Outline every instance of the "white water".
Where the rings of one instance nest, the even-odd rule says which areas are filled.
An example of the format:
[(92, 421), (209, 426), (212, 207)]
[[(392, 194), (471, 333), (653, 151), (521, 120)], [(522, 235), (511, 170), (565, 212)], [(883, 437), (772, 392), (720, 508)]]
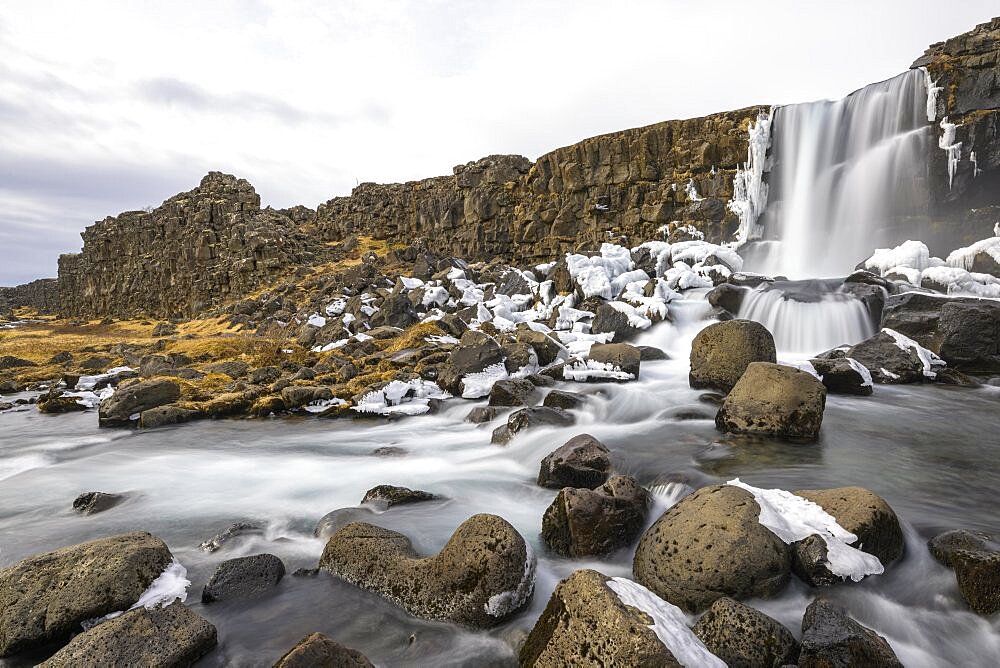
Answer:
[(867, 86), (838, 101), (822, 101), (778, 107), (773, 114), (771, 129), (771, 163), (767, 208), (758, 223), (765, 239), (781, 240), (781, 252), (766, 254), (746, 270), (796, 278), (844, 276), (884, 238), (894, 239), (892, 227), (919, 210), (927, 198), (923, 183), (926, 172), (926, 147), (931, 126), (927, 122), (927, 83), (923, 71), (911, 70), (889, 80)]

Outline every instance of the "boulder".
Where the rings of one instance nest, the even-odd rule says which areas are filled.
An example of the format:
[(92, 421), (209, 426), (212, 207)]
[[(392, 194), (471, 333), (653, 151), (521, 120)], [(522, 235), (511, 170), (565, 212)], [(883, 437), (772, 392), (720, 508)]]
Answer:
[(973, 301), (947, 302), (941, 307), (938, 328), (941, 343), (937, 352), (949, 365), (966, 372), (976, 374), (993, 374), (1000, 373), (1000, 301), (982, 299)]
[(203, 603), (236, 599), (256, 598), (266, 593), (275, 587), (285, 575), (285, 567), (282, 560), (272, 554), (260, 554), (226, 560), (220, 564), (203, 590), (201, 599)]
[(596, 489), (564, 487), (544, 514), (542, 522), (542, 539), (548, 548), (559, 555), (570, 557), (579, 557), (603, 555), (632, 544), (643, 529), (651, 497), (632, 477), (615, 476)]
[(775, 344), (772, 335), (763, 325), (749, 320), (731, 320), (710, 325), (699, 332), (693, 341), (690, 359), (691, 368), (688, 382), (693, 389), (708, 388), (728, 392), (733, 388), (752, 362), (776, 362)]
[(301, 640), (275, 663), (273, 668), (375, 668), (364, 654), (337, 643), (321, 633), (312, 633)]
[(470, 423), (479, 424), (489, 422), (496, 418), (499, 410), (494, 406), (479, 406), (472, 409), (466, 417), (465, 420)]
[(541, 463), (537, 482), (539, 486), (559, 489), (567, 487), (593, 489), (605, 483), (608, 479), (611, 467), (610, 452), (604, 444), (589, 434), (581, 434), (574, 437), (545, 457)]
[(14, 356), (8, 355), (0, 356), (0, 370), (28, 367), (33, 367), (38, 366), (35, 362)]
[(329, 387), (317, 386), (287, 386), (281, 390), (281, 398), (284, 405), (291, 410), (298, 408), (317, 400), (328, 400), (332, 398), (332, 392)]
[(249, 380), (250, 383), (260, 385), (265, 385), (275, 382), (281, 376), (281, 372), (278, 368), (271, 366), (267, 366), (256, 369), (250, 373)]
[(727, 432), (779, 437), (813, 442), (818, 438), (826, 402), (826, 387), (810, 373), (792, 367), (764, 362), (752, 362), (729, 393), (716, 416), (716, 426), (721, 430)]
[(715, 287), (706, 294), (706, 298), (711, 306), (723, 309), (734, 317), (738, 315), (744, 298), (746, 293), (746, 289), (729, 283), (724, 283)]
[(432, 493), (419, 490), (414, 490), (404, 487), (388, 485), (379, 485), (368, 490), (361, 501), (361, 504), (373, 504), (385, 509), (393, 506), (437, 499), (440, 498)]
[(81, 494), (74, 500), (72, 506), (76, 511), (86, 515), (98, 513), (113, 507), (125, 499), (124, 495), (95, 491)]
[(81, 622), (130, 608), (172, 561), (173, 557), (165, 544), (150, 534), (137, 532), (103, 538), (30, 557), (0, 572), (0, 657), (42, 645), (63, 640), (79, 630)]
[(538, 359), (540, 365), (545, 366), (553, 363), (564, 349), (563, 345), (545, 333), (531, 330), (521, 330), (517, 332), (516, 338), (517, 342), (530, 346), (534, 351)]
[(671, 359), (666, 352), (659, 348), (651, 346), (640, 345), (642, 346), (637, 346), (640, 352), (640, 358), (641, 362), (650, 361), (666, 360)]
[(591, 326), (591, 333), (595, 334), (604, 333), (614, 333), (614, 340), (622, 341), (633, 337), (639, 333), (640, 329), (631, 325), (629, 315), (606, 303), (597, 307)]
[(885, 567), (903, 556), (905, 542), (901, 525), (896, 514), (886, 501), (869, 490), (861, 487), (846, 487), (816, 490), (796, 490), (795, 494), (819, 505), (837, 520), (838, 524), (858, 537), (854, 547), (877, 557)]
[(559, 408), (565, 410), (571, 410), (580, 408), (586, 400), (586, 396), (579, 393), (561, 390), (551, 390), (546, 396), (542, 404), (544, 407)]
[(378, 310), (371, 318), (370, 323), (372, 327), (389, 326), (405, 329), (419, 321), (419, 317), (411, 301), (405, 294), (392, 294), (385, 299)]
[(802, 624), (802, 638), (798, 666), (802, 668), (828, 668), (834, 666), (864, 666), (868, 668), (902, 668), (902, 664), (898, 659), (886, 640), (875, 632), (853, 620), (841, 609), (826, 600), (817, 599), (806, 609)]
[(816, 358), (809, 360), (815, 370), (821, 377), (821, 381), (829, 393), (868, 396), (873, 393), (872, 377), (870, 371), (865, 367), (851, 358), (844, 357), (835, 359), (824, 359)]
[(229, 376), (230, 378), (237, 379), (245, 377), (249, 370), (249, 365), (245, 362), (234, 360), (229, 360), (208, 365), (203, 369), (207, 372), (214, 373), (220, 373)]
[(462, 392), (461, 379), (466, 375), (483, 371), (488, 366), (499, 363), (503, 360), (503, 355), (499, 345), (494, 339), (484, 332), (476, 330), (468, 330), (462, 335), (458, 347), (450, 353), (448, 359), (441, 367), (437, 381), (442, 388), (457, 396), (461, 396)]
[(955, 571), (960, 593), (971, 609), (982, 615), (992, 615), (1000, 610), (1000, 545), (988, 535), (979, 532), (959, 531), (950, 531), (935, 537), (929, 543), (931, 552), (937, 560)]
[(535, 386), (527, 379), (509, 379), (498, 381), (494, 383), (489, 394), (488, 405), (505, 407), (522, 406), (527, 405), (535, 390)]
[(145, 429), (153, 428), (175, 424), (185, 423), (194, 419), (198, 416), (198, 412), (193, 410), (181, 408), (177, 406), (168, 405), (141, 411), (139, 421), (139, 427)]
[(261, 533), (261, 529), (253, 524), (246, 522), (238, 522), (231, 525), (221, 532), (211, 538), (200, 543), (199, 548), (204, 551), (211, 553), (216, 551), (223, 547), (229, 541), (239, 536)]
[(338, 531), (329, 539), (320, 561), (320, 567), (362, 588), (381, 595), (418, 617), (452, 622), (474, 628), (494, 626), (525, 606), (530, 600), (534, 587), (535, 558), (521, 535), (506, 521), (496, 515), (478, 514), (468, 519), (457, 529), (442, 550), (435, 556), (422, 558), (415, 552), (409, 539), (400, 533), (365, 523), (351, 523)]
[(869, 369), (875, 382), (887, 384), (902, 384), (920, 382), (927, 380), (924, 374), (924, 364), (917, 353), (911, 348), (903, 349), (897, 344), (896, 339), (885, 331), (881, 331), (872, 337), (855, 345), (848, 350), (846, 355)]
[(541, 406), (522, 408), (512, 413), (508, 418), (507, 424), (494, 430), (491, 441), (495, 444), (506, 444), (518, 433), (530, 428), (546, 426), (566, 427), (572, 425), (575, 421), (572, 415), (561, 409)]
[(79, 397), (72, 396), (56, 388), (51, 388), (48, 392), (38, 397), (37, 406), (39, 412), (47, 414), (61, 414), (71, 412), (83, 411), (88, 409), (88, 404), (80, 402)]
[(77, 636), (67, 645), (48, 660), (39, 665), (48, 668), (76, 668), (82, 666), (151, 666), (174, 667), (190, 666), (207, 653), (217, 644), (217, 630), (212, 624), (179, 602), (175, 602), (165, 607), (150, 609), (141, 607), (104, 622)]
[(134, 424), (133, 415), (137, 418), (144, 411), (175, 402), (180, 398), (180, 386), (176, 381), (167, 379), (154, 379), (138, 382), (117, 390), (112, 396), (101, 403), (99, 410), (99, 425), (103, 427), (121, 426)]
[[(722, 666), (722, 662), (714, 659), (685, 625), (679, 610), (644, 590), (636, 583), (620, 578), (612, 579), (594, 570), (586, 569), (576, 571), (557, 585), (549, 601), (519, 652), (519, 664), (523, 667), (538, 668), (556, 666)], [(677, 658), (655, 632), (654, 625), (670, 624), (663, 634), (697, 654)]]
[(610, 364), (624, 372), (632, 375), (634, 379), (638, 379), (641, 361), (641, 351), (633, 345), (619, 343), (613, 344), (593, 344), (588, 355), (590, 360), (604, 364)]
[(319, 538), (328, 539), (343, 527), (354, 522), (360, 522), (375, 521), (378, 515), (370, 506), (343, 508), (331, 511), (322, 517), (314, 528), (313, 535)]
[(661, 516), (641, 537), (633, 560), (633, 571), (637, 580), (659, 596), (690, 612), (702, 611), (723, 596), (739, 599), (755, 596), (766, 597), (780, 592), (788, 582), (791, 570), (790, 553), (784, 542), (759, 522), (760, 508), (750, 493), (734, 486), (718, 485), (703, 488), (682, 500)]
[(692, 630), (710, 651), (732, 667), (764, 667), (793, 665), (798, 661), (799, 645), (790, 630), (774, 619), (755, 609), (726, 597), (717, 599), (695, 625)]

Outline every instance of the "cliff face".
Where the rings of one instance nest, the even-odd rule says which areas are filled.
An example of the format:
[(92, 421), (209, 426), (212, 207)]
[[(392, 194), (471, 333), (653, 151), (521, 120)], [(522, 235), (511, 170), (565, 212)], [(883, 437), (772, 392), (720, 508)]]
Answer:
[(59, 309), (59, 300), (58, 283), (57, 279), (41, 279), (25, 284), (9, 288), (5, 287), (0, 288), (0, 315), (15, 309), (23, 307), (29, 307), (43, 313), (52, 313)]
[(59, 257), (59, 311), (66, 315), (125, 317), (146, 314), (159, 317), (192, 316), (213, 305), (247, 293), (300, 266), (311, 264), (322, 259), (325, 246), (299, 229), (301, 223), (311, 220), (313, 212), (303, 207), (285, 211), (261, 210), (259, 196), (247, 181), (215, 172), (208, 174), (195, 189), (171, 198), (151, 212), (127, 212), (92, 225), (83, 232), (83, 253)]

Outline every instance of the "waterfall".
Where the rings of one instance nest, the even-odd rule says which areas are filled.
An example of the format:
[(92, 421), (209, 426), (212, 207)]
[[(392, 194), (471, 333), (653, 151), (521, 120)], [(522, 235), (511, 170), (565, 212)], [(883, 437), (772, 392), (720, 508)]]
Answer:
[(801, 278), (809, 276), (845, 276), (877, 246), (894, 245), (907, 237), (896, 229), (909, 217), (926, 210), (927, 143), (932, 137), (932, 127), (928, 122), (928, 80), (923, 70), (914, 69), (888, 80), (865, 87), (838, 101), (822, 101), (777, 107), (771, 117), (767, 206), (757, 223), (763, 239), (780, 241), (780, 252), (762, 253), (746, 268), (763, 273)]

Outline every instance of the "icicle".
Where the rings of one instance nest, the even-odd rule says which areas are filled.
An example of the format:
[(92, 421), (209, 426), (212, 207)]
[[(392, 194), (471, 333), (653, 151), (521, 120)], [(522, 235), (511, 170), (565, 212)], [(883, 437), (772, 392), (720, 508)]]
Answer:
[(929, 72), (925, 66), (919, 69), (925, 74), (925, 82), (927, 93), (927, 114), (928, 122), (934, 122), (936, 119), (937, 101), (938, 95), (943, 89), (943, 87), (936, 86), (937, 81), (932, 81)]
[(975, 150), (970, 152), (970, 153), (969, 159), (973, 166), (973, 178), (976, 178), (983, 171), (978, 168), (978, 164)]
[(954, 178), (961, 155), (962, 142), (955, 142), (956, 137), (957, 125), (949, 122), (946, 115), (938, 125), (942, 130), (942, 134), (939, 140), (939, 147), (947, 152), (948, 163), (949, 189), (952, 187)]
[(693, 183), (693, 179), (689, 179), (689, 180), (685, 187), (685, 193), (690, 201), (697, 202), (705, 199), (699, 195), (696, 188), (695, 184)]
[(774, 108), (765, 113), (759, 113), (756, 124), (751, 123), (748, 128), (749, 139), (748, 144), (747, 161), (742, 168), (738, 166), (734, 178), (733, 197), (726, 207), (740, 218), (740, 225), (735, 236), (736, 244), (742, 244), (759, 237), (761, 233), (756, 221), (765, 208), (768, 192), (768, 185), (762, 178), (767, 169), (766, 160), (771, 141), (771, 124)]

